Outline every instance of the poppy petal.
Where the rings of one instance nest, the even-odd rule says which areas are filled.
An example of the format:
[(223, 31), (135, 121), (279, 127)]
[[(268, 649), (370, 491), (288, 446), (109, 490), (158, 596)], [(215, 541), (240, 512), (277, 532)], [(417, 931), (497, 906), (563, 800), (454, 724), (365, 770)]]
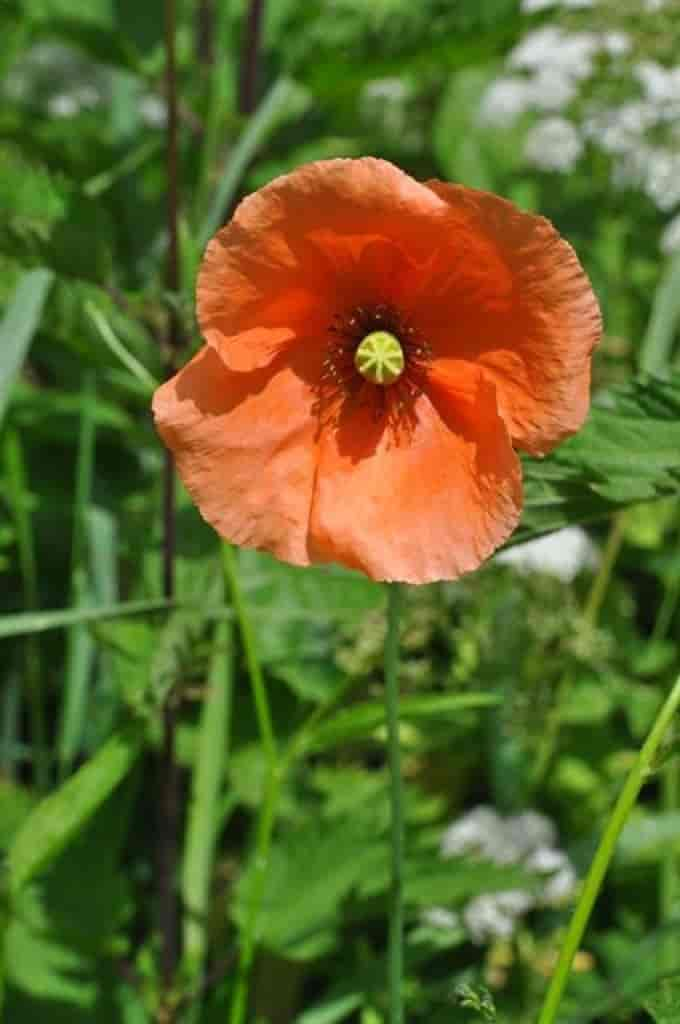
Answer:
[(452, 227), (445, 245), (433, 246), (433, 261), (408, 299), (410, 314), (427, 337), (436, 357), (467, 360), (483, 368), (497, 388), (499, 409), (516, 445), (534, 454), (543, 454), (581, 427), (589, 408), (590, 356), (602, 333), (598, 302), (572, 248), (546, 219), (519, 211), (513, 204), (493, 194), (438, 182), (427, 185), (450, 206)]
[(333, 316), (361, 303), (387, 301), (407, 275), (412, 262), (428, 258), (430, 241), (422, 227), (428, 218), (445, 213), (446, 205), (434, 192), (384, 160), (365, 158), (354, 160), (332, 160), (313, 163), (276, 179), (242, 201), (230, 221), (209, 243), (199, 274), (197, 289), (197, 313), (203, 336), (232, 368), (248, 370), (261, 366), (296, 341), (308, 345), (324, 344)]
[(447, 386), (447, 379), (432, 381), (431, 392), (416, 399), (396, 430), (376, 421), (370, 409), (357, 408), (345, 424), (321, 432), (318, 470), (310, 522), (310, 550), (318, 561), (336, 561), (361, 570), (374, 579), (420, 583), (455, 578), (476, 568), (505, 540), (518, 523), (522, 501), (520, 465), (497, 409), (494, 385), (477, 370), (464, 364), (455, 390)]
[(156, 425), (165, 443), (174, 454), (180, 476), (203, 517), (226, 539), (239, 545), (267, 550), (282, 560), (304, 566), (310, 563), (307, 547), (308, 522), (317, 458), (315, 435), (318, 423), (313, 411), (316, 396), (305, 377), (305, 368), (276, 360), (266, 369), (243, 374), (228, 369), (214, 350), (205, 346), (184, 368), (155, 392), (153, 406)]

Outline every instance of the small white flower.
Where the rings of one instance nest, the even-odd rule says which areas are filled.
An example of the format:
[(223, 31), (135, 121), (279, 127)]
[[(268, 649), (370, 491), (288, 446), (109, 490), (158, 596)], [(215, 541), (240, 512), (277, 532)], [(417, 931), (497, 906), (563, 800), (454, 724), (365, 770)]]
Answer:
[[(479, 806), (463, 816), (446, 830), (442, 838), (441, 851), (443, 857), (467, 854), (485, 857), (498, 864), (521, 864), (535, 874), (547, 876), (540, 893), (519, 888), (480, 895), (468, 903), (462, 911), (462, 920), (473, 942), (480, 944), (494, 938), (509, 938), (513, 933), (519, 919), (535, 906), (559, 906), (572, 895), (577, 883), (576, 875), (567, 855), (555, 847), (557, 836), (555, 826), (547, 817), (533, 810), (503, 818), (492, 807)], [(459, 923), (459, 917), (443, 908), (435, 907), (425, 913), (423, 919), (434, 926), (453, 927)]]
[(446, 858), (458, 856), (468, 853), (476, 853), (481, 856), (492, 856), (503, 844), (503, 821), (493, 808), (480, 805), (461, 817), (444, 832), (441, 839), (440, 850), (442, 857)]
[(619, 30), (612, 30), (602, 33), (600, 38), (604, 51), (613, 57), (623, 56), (629, 52), (631, 48), (631, 41), (628, 34)]
[(680, 153), (674, 153), (657, 148), (650, 151), (646, 162), (644, 188), (647, 194), (660, 210), (667, 211), (671, 209), (680, 202)]
[(547, 846), (536, 849), (526, 861), (526, 867), (540, 874), (546, 874), (551, 875), (542, 889), (540, 899), (543, 904), (549, 906), (560, 906), (574, 894), (577, 884), (577, 877), (574, 869), (567, 855), (563, 851)]
[(677, 214), (666, 226), (662, 234), (660, 241), (660, 249), (666, 255), (671, 255), (680, 249), (680, 214)]
[(557, 838), (556, 828), (550, 819), (544, 815), (532, 810), (528, 810), (517, 815), (510, 816), (506, 819), (505, 826), (509, 839), (520, 851), (520, 856), (524, 857), (534, 849), (554, 845)]
[(574, 125), (562, 117), (553, 116), (537, 122), (528, 133), (525, 145), (525, 157), (530, 164), (544, 170), (564, 172), (571, 169), (579, 158), (583, 150), (583, 142)]
[(73, 93), (60, 93), (50, 97), (47, 103), (47, 110), (50, 115), (56, 118), (69, 118), (74, 116), (80, 111), (80, 105), (77, 99)]
[(531, 82), (524, 78), (508, 77), (502, 77), (495, 80), (485, 91), (481, 101), (479, 115), (480, 119), (483, 123), (496, 124), (514, 120), (518, 116), (531, 108), (533, 103)]
[(535, 71), (547, 66), (560, 69), (577, 80), (585, 78), (592, 72), (593, 60), (600, 47), (600, 40), (597, 34), (585, 32), (569, 33), (557, 26), (547, 25), (528, 34), (511, 52), (509, 60), (510, 66), (524, 70)]
[(164, 100), (155, 94), (149, 93), (140, 98), (138, 106), (139, 113), (143, 121), (148, 125), (152, 127), (161, 127), (165, 125), (167, 117), (167, 106)]
[(522, 13), (532, 13), (543, 10), (550, 7), (557, 6), (567, 9), (586, 9), (593, 6), (594, 0), (522, 0), (521, 9)]
[(660, 106), (677, 104), (680, 100), (680, 67), (667, 68), (653, 61), (641, 61), (634, 69), (634, 74), (640, 83), (646, 98), (650, 101)]
[(466, 906), (463, 912), (463, 920), (473, 942), (480, 945), (492, 938), (508, 939), (512, 934), (516, 924), (515, 917), (501, 907), (493, 894), (478, 896)]
[(595, 568), (599, 562), (599, 556), (597, 550), (588, 536), (580, 527), (568, 527), (548, 535), (514, 547), (496, 556), (496, 562), (513, 566), (522, 573), (542, 572), (556, 577), (566, 583), (571, 582), (581, 570)]
[(426, 909), (422, 914), (421, 917), (422, 922), (430, 927), (442, 929), (453, 929), (459, 926), (460, 922), (460, 916), (454, 912), (442, 907), (434, 907)]
[(568, 105), (578, 92), (578, 80), (566, 69), (558, 64), (554, 66), (548, 66), (538, 69), (530, 80), (530, 95), (533, 107), (538, 110), (553, 111), (561, 110)]

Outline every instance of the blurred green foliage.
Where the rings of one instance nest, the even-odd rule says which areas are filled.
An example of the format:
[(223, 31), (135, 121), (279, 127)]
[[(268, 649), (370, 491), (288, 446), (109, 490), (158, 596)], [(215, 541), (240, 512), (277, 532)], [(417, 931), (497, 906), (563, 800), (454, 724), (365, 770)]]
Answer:
[[(215, 1024), (227, 1020), (257, 865), (253, 841), (268, 779), (237, 616), (224, 584), (218, 542), (183, 495), (178, 508), (177, 607), (168, 608), (161, 589), (161, 450), (148, 414), (150, 393), (164, 371), (163, 337), (169, 308), (180, 311), (190, 352), (199, 342), (192, 311), (193, 280), (203, 244), (241, 195), (308, 159), (380, 154), (422, 178), (434, 176), (492, 189), (550, 217), (580, 253), (602, 303), (607, 331), (595, 363), (593, 415), (584, 431), (543, 462), (527, 460), (525, 517), (513, 543), (568, 525), (586, 524), (598, 555), (527, 570), (497, 561), (457, 584), (410, 590), (402, 633), (403, 744), (406, 778), (407, 1020), (523, 1024), (535, 1019), (569, 908), (533, 902), (508, 931), (474, 941), (464, 909), (501, 891), (538, 892), (537, 870), (500, 855), (441, 857), (445, 827), (479, 803), (510, 816), (533, 807), (553, 819), (560, 848), (582, 876), (623, 779), (678, 666), (680, 414), (678, 257), (658, 249), (674, 204), (655, 204), (636, 182), (614, 180), (611, 156), (592, 137), (566, 173), (535, 166), (527, 156), (526, 138), (541, 116), (534, 108), (490, 126), (480, 114), (489, 88), (507, 73), (508, 54), (532, 31), (627, 32), (631, 45), (616, 64), (601, 56), (561, 113), (580, 126), (599, 96), (615, 107), (636, 94), (636, 68), (646, 60), (671, 62), (680, 42), (680, 17), (673, 4), (523, 5), (513, 0), (266, 0), (256, 74), (257, 109), (245, 114), (239, 84), (249, 32), (247, 0), (181, 0), (177, 37), (180, 103), (181, 290), (166, 291), (162, 0), (6, 0), (0, 9), (3, 100), (0, 115), (0, 488), (0, 840), (5, 856), (0, 917), (2, 1014), (10, 1024), (102, 1022)], [(237, 570), (268, 692), (283, 764), (272, 851), (264, 885), (247, 1019), (255, 1024), (381, 1024), (386, 1020), (384, 907), (388, 883), (381, 660), (386, 618), (381, 588), (347, 571), (292, 569), (243, 551)], [(559, 1018), (571, 1024), (678, 1020), (680, 784), (673, 736), (626, 832)], [(158, 776), (163, 710), (170, 697), (177, 710), (184, 954), (172, 993), (161, 982), (157, 901)]]

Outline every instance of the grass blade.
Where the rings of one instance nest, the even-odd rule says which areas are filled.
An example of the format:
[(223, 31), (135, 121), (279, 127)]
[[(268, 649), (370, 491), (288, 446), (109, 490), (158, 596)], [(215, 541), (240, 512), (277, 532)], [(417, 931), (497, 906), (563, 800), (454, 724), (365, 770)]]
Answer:
[(123, 344), (113, 330), (105, 316), (89, 300), (84, 303), (84, 311), (95, 327), (99, 336), (109, 349), (129, 372), (143, 385), (146, 394), (151, 395), (158, 383), (149, 371), (143, 365)]
[(27, 272), (18, 283), (7, 310), (0, 324), (0, 425), (4, 417), (13, 383), (22, 366), (33, 337), (38, 327), (53, 276), (52, 271), (42, 268)]
[[(76, 609), (92, 604), (91, 583), (89, 577), (86, 538), (86, 524), (91, 498), (95, 453), (95, 426), (91, 411), (94, 404), (94, 378), (88, 373), (83, 384), (83, 413), (81, 417), (77, 462), (72, 543), (71, 602)], [(84, 625), (78, 625), (68, 634), (64, 696), (57, 748), (61, 778), (67, 774), (80, 748), (88, 703), (88, 690), (94, 662), (95, 648), (92, 637)]]
[(212, 202), (198, 235), (198, 246), (201, 251), (215, 232), (222, 224), (225, 210), (233, 200), (246, 169), (258, 151), (287, 115), (298, 112), (301, 87), (290, 78), (281, 77), (273, 85), (248, 123), (227, 161), (222, 176), (217, 185)]
[[(118, 597), (118, 541), (116, 520), (108, 510), (92, 504), (87, 511), (86, 524), (86, 534), (89, 566), (91, 571), (92, 591), (95, 604), (107, 606), (114, 604)], [(114, 675), (111, 651), (106, 649), (98, 649), (96, 656), (95, 690), (93, 696), (93, 714), (88, 719), (86, 742), (86, 751), (91, 754), (112, 731), (120, 704), (120, 694)]]
[[(103, 607), (90, 607), (72, 608), (15, 614), (0, 617), (0, 639), (37, 633), (64, 628), (70, 628), (89, 623), (148, 614), (168, 610), (174, 607), (174, 603), (165, 599), (156, 599), (125, 602)], [(224, 615), (228, 614), (228, 609), (224, 609)]]
[(670, 366), (673, 344), (680, 318), (680, 252), (669, 259), (655, 292), (648, 326), (640, 346), (639, 357), (639, 367), (642, 372), (660, 375)]
[(198, 987), (202, 978), (208, 946), (207, 919), (215, 851), (221, 821), (220, 798), (226, 766), (231, 709), (233, 657), (231, 623), (222, 622), (216, 625), (208, 683), (208, 690), (203, 706), (199, 730), (197, 759), (194, 769), (182, 878), (182, 892), (185, 911), (184, 930), (184, 952), (187, 972), (192, 985)]
[[(10, 429), (5, 436), (4, 457), (7, 486), (7, 497), (14, 521), (20, 570), (22, 579), (24, 606), (28, 611), (35, 611), (39, 605), (38, 578), (29, 490), (27, 481), (22, 447), (18, 434)], [(48, 748), (42, 663), (40, 645), (36, 637), (26, 638), (24, 652), (24, 672), (29, 708), (31, 739), (34, 755), (35, 782), (40, 790), (45, 790), (49, 783), (50, 757)]]

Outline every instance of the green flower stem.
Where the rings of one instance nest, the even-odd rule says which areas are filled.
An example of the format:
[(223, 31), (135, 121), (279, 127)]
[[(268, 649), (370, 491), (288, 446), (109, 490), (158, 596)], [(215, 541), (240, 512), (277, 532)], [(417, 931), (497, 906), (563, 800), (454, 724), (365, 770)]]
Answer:
[(243, 646), (259, 731), (267, 762), (264, 800), (258, 820), (254, 850), (254, 868), (246, 918), (241, 936), (237, 973), (230, 1010), (229, 1024), (242, 1024), (246, 1014), (250, 972), (256, 947), (256, 926), (263, 895), (269, 861), (271, 842), (282, 778), (268, 697), (248, 609), (241, 590), (234, 551), (229, 545), (223, 545), (223, 565)]
[(613, 854), (620, 833), (637, 799), (640, 789), (653, 770), (653, 763), (665, 732), (680, 704), (680, 675), (661, 709), (629, 775), (608, 822), (599, 844), (569, 926), (565, 940), (537, 1024), (554, 1024), (568, 978), (574, 956), (579, 946)]
[(404, 919), (403, 896), (403, 857), (404, 837), (403, 800), (400, 757), (398, 709), (399, 697), (399, 619), (403, 596), (401, 585), (390, 584), (388, 590), (388, 621), (384, 660), (386, 713), (388, 732), (388, 755), (390, 778), (391, 816), (391, 880), (389, 914), (388, 977), (390, 1004), (390, 1024), (403, 1024), (402, 988), (403, 962), (403, 927)]
[(583, 612), (583, 620), (592, 627), (596, 624), (601, 606), (610, 582), (613, 571), (625, 538), (626, 517), (624, 509), (615, 515), (612, 522), (604, 549), (601, 563), (588, 596)]
[[(612, 520), (599, 569), (594, 579), (581, 613), (581, 623), (592, 630), (596, 627), (601, 608), (612, 577), (613, 571), (625, 538), (625, 512), (621, 511)], [(531, 786), (535, 790), (546, 777), (556, 751), (561, 725), (561, 710), (573, 684), (573, 673), (568, 669), (563, 672), (558, 684), (553, 708), (547, 719), (546, 726), (540, 741), (530, 778)]]
[(254, 867), (249, 897), (248, 910), (241, 940), (235, 985), (230, 1010), (229, 1024), (242, 1024), (245, 1019), (250, 974), (256, 946), (256, 927), (265, 887), (271, 843), (282, 779), (281, 773), (276, 766), (268, 775), (264, 799), (258, 823), (254, 855)]
[(268, 698), (261, 667), (257, 653), (257, 648), (250, 619), (240, 585), (234, 551), (232, 547), (225, 544), (223, 548), (223, 565), (241, 637), (256, 713), (258, 727), (270, 770), (277, 760), (277, 750)]

